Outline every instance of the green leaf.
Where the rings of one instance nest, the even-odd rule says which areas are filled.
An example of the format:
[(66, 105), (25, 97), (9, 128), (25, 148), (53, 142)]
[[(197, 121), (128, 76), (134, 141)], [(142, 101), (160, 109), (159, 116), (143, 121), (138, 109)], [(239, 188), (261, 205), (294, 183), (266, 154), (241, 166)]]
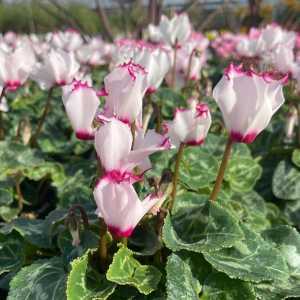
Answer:
[(87, 251), (83, 256), (76, 259), (72, 261), (71, 266), (72, 268), (69, 274), (67, 282), (67, 288), (66, 292), (68, 300), (105, 300), (115, 291), (116, 285), (106, 280), (104, 276), (95, 271), (92, 273), (93, 279), (96, 283), (96, 287), (92, 289), (88, 284), (88, 277), (87, 277), (89, 257), (91, 251)]
[(199, 300), (199, 294), (201, 290), (201, 286), (199, 282), (193, 275), (190, 267), (188, 263), (184, 262), (179, 256), (173, 253), (168, 258), (166, 267), (167, 275), (167, 284), (166, 282), (167, 290), (168, 300), (178, 299), (178, 300), (182, 299), (183, 300), (187, 299), (192, 300)]
[(258, 282), (266, 280), (286, 280), (288, 276), (288, 267), (281, 254), (273, 245), (265, 241), (257, 234), (246, 226), (242, 224), (241, 227), (244, 233), (244, 238), (236, 242), (234, 246), (230, 248), (226, 248), (216, 251), (208, 252), (204, 253), (204, 258), (216, 269), (227, 274), (231, 278), (237, 278), (249, 281)]
[(41, 155), (38, 151), (32, 149), (25, 145), (13, 142), (8, 142), (4, 141), (0, 143), (0, 159), (1, 163), (0, 168), (1, 178), (6, 178), (4, 177), (17, 173), (15, 172), (23, 171), (29, 168), (32, 168), (38, 166), (44, 162)]
[(62, 300), (66, 299), (65, 291), (66, 279), (66, 274), (63, 267), (62, 261), (59, 257), (54, 257), (54, 258), (42, 260), (36, 262), (29, 266), (22, 268), (12, 280), (10, 283), (10, 288), (7, 300), (41, 299), (57, 299)]
[(209, 276), (205, 281), (203, 288), (203, 293), (200, 299), (203, 300), (239, 300), (243, 299), (252, 300), (256, 300), (255, 294), (253, 289), (249, 283), (236, 279), (232, 279), (222, 273), (214, 273)]
[(196, 191), (200, 189), (208, 186), (211, 182), (215, 181), (216, 176), (218, 169), (218, 162), (212, 155), (208, 154), (201, 150), (201, 147), (191, 147), (184, 150), (183, 158), (180, 165), (179, 178), (182, 183), (192, 189)]
[(175, 91), (172, 89), (165, 87), (161, 87), (155, 94), (152, 98), (153, 102), (157, 103), (161, 108), (161, 112), (163, 117), (166, 118), (172, 118), (174, 113), (175, 108), (184, 105), (185, 103), (183, 96), (179, 93)]
[(151, 256), (155, 254), (161, 247), (161, 243), (156, 232), (155, 233), (154, 227), (150, 226), (147, 224), (142, 224), (145, 226), (138, 226), (134, 231), (133, 235), (129, 238), (128, 242), (129, 248), (133, 251), (134, 255), (147, 256)]
[[(225, 149), (226, 141), (227, 140), (225, 136), (215, 135), (217, 134), (210, 133), (207, 137), (204, 144), (201, 148), (203, 152), (204, 151), (211, 155), (216, 156), (220, 158), (223, 154)], [(232, 157), (236, 156), (251, 157), (251, 152), (249, 148), (246, 144), (240, 143), (239, 144), (235, 144), (232, 151)]]
[(20, 218), (13, 220), (10, 224), (6, 224), (5, 226), (0, 229), (0, 232), (4, 234), (8, 234), (15, 230), (26, 240), (33, 245), (34, 245), (41, 248), (51, 248), (51, 242), (49, 237), (46, 233), (46, 229), (45, 222), (44, 220), (39, 220), (37, 219), (33, 220), (21, 218)]
[(133, 258), (133, 253), (128, 249), (122, 246), (114, 256), (113, 261), (109, 268), (106, 275), (108, 280), (117, 283), (121, 285), (130, 285), (136, 287), (140, 293), (147, 295), (156, 289), (159, 282), (161, 278), (161, 274), (155, 267), (148, 265), (141, 265), (137, 260)]
[(273, 176), (272, 188), (275, 196), (281, 199), (286, 200), (300, 200), (300, 171), (296, 168), (288, 161), (281, 161), (278, 165)]
[(6, 206), (12, 204), (14, 200), (13, 189), (13, 182), (7, 180), (5, 181), (1, 181), (0, 184), (0, 206)]
[(234, 243), (243, 238), (243, 234), (236, 220), (231, 213), (217, 203), (214, 203), (208, 200), (204, 201), (203, 202), (200, 196), (198, 207), (194, 207), (182, 208), (175, 214), (171, 216), (167, 215), (163, 229), (163, 239), (167, 247), (173, 251), (177, 251), (183, 249), (198, 252), (217, 250), (226, 247), (231, 247)]
[(284, 299), (290, 297), (300, 297), (300, 234), (293, 228), (289, 226), (277, 226), (264, 232), (263, 235), (267, 240), (274, 243), (287, 263), (289, 271), (289, 279), (282, 281), (278, 281), (275, 283), (264, 283), (255, 285), (255, 289), (258, 295), (261, 295), (264, 300), (268, 294), (276, 295), (280, 299)]
[(82, 170), (80, 170), (70, 177), (67, 178), (62, 185), (58, 187), (58, 196), (60, 200), (60, 207), (69, 207), (75, 204), (79, 203), (83, 204), (86, 203), (90, 203), (92, 195), (90, 184), (90, 179), (84, 175)]
[(260, 232), (267, 229), (271, 227), (271, 223), (267, 216), (267, 208), (264, 199), (258, 194), (254, 190), (247, 193), (234, 193), (230, 200), (225, 202), (226, 209), (229, 205), (231, 212), (237, 215), (237, 218), (244, 221), (246, 223), (255, 231)]
[(2, 219), (6, 222), (10, 222), (17, 217), (20, 212), (20, 209), (18, 207), (2, 206), (0, 208), (0, 215)]
[(262, 169), (260, 165), (252, 158), (244, 157), (238, 156), (240, 157), (234, 157), (230, 159), (228, 167), (225, 174), (225, 180), (228, 181), (231, 187), (234, 191), (241, 192), (247, 192), (251, 190), (254, 186), (257, 181), (260, 177), (262, 173)]
[(0, 274), (2, 274), (8, 272), (15, 271), (19, 270), (24, 263), (25, 261), (25, 255), (23, 243), (20, 239), (9, 237), (8, 238), (4, 237), (1, 239), (0, 246)]
[(285, 217), (286, 215), (288, 219), (289, 219), (291, 223), (298, 227), (300, 227), (300, 201), (287, 201), (284, 210)]
[(75, 251), (81, 255), (89, 248), (94, 248), (98, 246), (99, 236), (98, 234), (90, 230), (81, 230), (79, 236), (80, 240), (80, 244), (76, 247), (71, 244), (73, 240), (69, 230), (66, 229), (59, 233), (57, 241), (58, 247), (60, 248), (61, 252), (68, 255), (75, 249), (77, 250)]
[(295, 149), (292, 154), (292, 162), (298, 167), (300, 167), (300, 149)]

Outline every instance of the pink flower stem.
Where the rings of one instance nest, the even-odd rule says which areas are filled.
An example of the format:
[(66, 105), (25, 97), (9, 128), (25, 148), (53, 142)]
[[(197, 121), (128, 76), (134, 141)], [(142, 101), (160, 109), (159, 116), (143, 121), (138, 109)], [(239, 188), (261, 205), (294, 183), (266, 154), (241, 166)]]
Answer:
[(172, 190), (170, 196), (171, 198), (169, 203), (168, 206), (169, 211), (172, 211), (172, 209), (174, 205), (176, 196), (178, 180), (179, 176), (180, 162), (181, 162), (185, 146), (185, 144), (183, 143), (181, 143), (178, 150), (176, 157), (175, 167), (173, 176), (172, 181)]
[(173, 67), (171, 75), (171, 88), (174, 88), (175, 86), (176, 76), (176, 72), (177, 56), (177, 41), (176, 39), (175, 44), (173, 47), (174, 53), (174, 58)]
[(51, 100), (54, 88), (53, 87), (49, 89), (48, 94), (48, 95), (45, 107), (41, 117), (39, 121), (35, 132), (32, 137), (30, 141), (30, 145), (33, 147), (35, 147), (37, 143), (38, 138), (42, 130), (43, 125), (50, 110), (50, 108)]
[[(4, 140), (5, 132), (4, 128), (3, 121), (2, 111), (0, 111), (0, 140)], [(0, 97), (0, 105), (1, 103), (3, 98), (4, 98), (6, 91), (5, 86), (2, 90)]]
[(222, 184), (225, 172), (230, 156), (233, 143), (232, 139), (229, 137), (225, 148), (222, 160), (215, 183), (213, 190), (210, 196), (210, 199), (211, 201), (215, 201), (221, 189)]

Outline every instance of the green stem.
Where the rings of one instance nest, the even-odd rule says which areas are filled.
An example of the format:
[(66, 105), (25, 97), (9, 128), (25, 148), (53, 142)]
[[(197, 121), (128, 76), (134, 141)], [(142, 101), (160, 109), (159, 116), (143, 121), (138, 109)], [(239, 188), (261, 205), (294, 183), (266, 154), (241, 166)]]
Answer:
[(37, 128), (30, 141), (30, 145), (34, 147), (36, 146), (38, 138), (41, 132), (43, 125), (50, 110), (50, 108), (51, 100), (54, 88), (53, 87), (49, 89), (48, 94), (46, 105), (45, 105), (43, 113), (38, 123)]
[(172, 209), (174, 205), (176, 196), (179, 173), (180, 163), (182, 159), (183, 154), (185, 145), (184, 143), (181, 143), (178, 150), (176, 157), (175, 168), (172, 180), (172, 190), (170, 195), (171, 199), (168, 206), (169, 211), (172, 211)]
[(212, 192), (210, 196), (210, 200), (214, 202), (217, 198), (219, 192), (220, 192), (224, 176), (225, 172), (230, 156), (233, 143), (233, 142), (230, 137), (229, 137), (226, 145), (222, 160), (218, 173), (214, 187)]
[(128, 238), (124, 237), (122, 237), (121, 240), (122, 243), (126, 248), (128, 243)]

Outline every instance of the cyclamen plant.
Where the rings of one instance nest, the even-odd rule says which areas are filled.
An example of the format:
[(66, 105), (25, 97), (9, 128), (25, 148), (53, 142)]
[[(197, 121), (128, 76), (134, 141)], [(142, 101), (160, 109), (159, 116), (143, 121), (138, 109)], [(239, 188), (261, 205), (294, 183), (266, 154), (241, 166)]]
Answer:
[(23, 36), (10, 32), (0, 38), (0, 171), (0, 276), (0, 292), (5, 291), (8, 300), (29, 299), (87, 300), (100, 299), (123, 300), (127, 299), (276, 300), (300, 297), (299, 265), (300, 249), (299, 221), (300, 175), (300, 121), (299, 97), (300, 73), (298, 35), (276, 24), (251, 29), (248, 34), (195, 32), (186, 14), (176, 14), (171, 19), (163, 15), (158, 25), (150, 24), (143, 39), (125, 37), (110, 43), (98, 36), (88, 37), (75, 30), (58, 31), (41, 36)]

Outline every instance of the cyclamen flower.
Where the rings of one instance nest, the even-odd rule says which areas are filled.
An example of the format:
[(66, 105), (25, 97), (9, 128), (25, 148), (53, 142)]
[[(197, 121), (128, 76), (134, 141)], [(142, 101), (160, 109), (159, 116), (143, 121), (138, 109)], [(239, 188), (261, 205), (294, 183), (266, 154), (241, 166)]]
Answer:
[(291, 49), (283, 45), (279, 45), (276, 50), (272, 52), (271, 59), (272, 64), (274, 65), (275, 69), (281, 72), (282, 73), (288, 73), (288, 72), (292, 73), (296, 67), (296, 64), (293, 49)]
[(190, 36), (192, 32), (192, 27), (187, 14), (176, 14), (170, 19), (164, 15), (161, 18), (159, 25), (157, 26), (150, 24), (148, 28), (150, 39), (155, 42), (164, 42), (172, 46), (175, 46), (175, 43), (182, 45)]
[(96, 91), (91, 87), (89, 87), (87, 83), (75, 80), (72, 84), (63, 88), (63, 95), (62, 99), (69, 119), (78, 139), (85, 140), (94, 139), (94, 130), (92, 124), (99, 105), (99, 100), (97, 96)]
[(259, 38), (260, 39), (261, 39), (265, 46), (266, 51), (267, 50), (272, 50), (276, 48), (280, 44), (290, 48), (291, 49), (293, 49), (295, 45), (296, 39), (296, 33), (290, 31), (286, 31), (282, 29), (279, 25), (275, 24), (270, 24), (261, 30), (261, 34)]
[(68, 52), (69, 52), (73, 51), (77, 49), (83, 44), (83, 40), (80, 34), (80, 33), (73, 29), (70, 29), (63, 32), (62, 31), (56, 32), (50, 34), (49, 39), (52, 45), (58, 49), (62, 49)]
[[(170, 148), (170, 144), (168, 138), (153, 131), (148, 131), (145, 136), (140, 130), (136, 135), (135, 143), (132, 145), (133, 140), (131, 131), (128, 125), (116, 119), (111, 119), (97, 130), (95, 137), (95, 146), (98, 156), (107, 175), (108, 174), (117, 181), (129, 180), (133, 182), (139, 179), (139, 176), (147, 169), (151, 168), (151, 164), (149, 165), (148, 156), (157, 151), (168, 149)], [(138, 166), (140, 173), (134, 172), (132, 170)]]
[[(187, 80), (199, 80), (201, 70), (206, 61), (206, 47), (208, 46), (207, 41), (202, 35), (197, 33), (193, 33), (193, 34), (186, 43), (176, 50), (177, 52), (176, 68), (175, 81), (175, 85), (177, 88), (181, 88), (185, 85)], [(170, 85), (172, 85), (172, 70), (166, 75), (166, 82)]]
[(24, 84), (28, 77), (36, 61), (35, 56), (32, 50), (26, 43), (25, 45), (16, 48), (15, 52), (9, 53), (5, 52), (0, 49), (0, 85), (4, 87), (7, 91), (14, 91)]
[(231, 138), (234, 142), (252, 143), (258, 134), (267, 127), (273, 115), (280, 107), (284, 102), (284, 98), (282, 88), (283, 83), (287, 80), (287, 76), (280, 80), (275, 80), (267, 73), (259, 75), (251, 71), (244, 72), (241, 67), (236, 67), (232, 64), (225, 70), (225, 74), (215, 87), (213, 91), (213, 96), (220, 108), (222, 112), (225, 125), (230, 134)]
[(142, 202), (139, 198), (131, 183), (125, 181), (117, 182), (105, 176), (99, 180), (94, 190), (94, 196), (97, 206), (96, 212), (98, 216), (103, 218), (108, 227), (108, 230), (114, 235), (118, 237), (129, 237), (138, 223), (147, 212), (156, 204), (160, 201), (160, 196), (155, 194), (149, 194)]
[(44, 60), (44, 63), (37, 65), (32, 74), (32, 79), (36, 81), (40, 85), (41, 89), (48, 89), (55, 86), (62, 86), (71, 83), (76, 76), (78, 72), (80, 66), (76, 60), (73, 53), (68, 53), (62, 50), (54, 50), (52, 49), (47, 55)]
[(115, 45), (104, 42), (100, 37), (94, 37), (86, 44), (80, 46), (76, 51), (76, 56), (80, 62), (80, 63), (85, 64), (87, 64), (91, 66), (97, 66), (107, 64), (110, 62), (114, 46)]
[(147, 74), (146, 70), (141, 65), (137, 64), (130, 60), (129, 62), (118, 66), (104, 78), (105, 89), (107, 93), (104, 114), (108, 117), (115, 117), (127, 123), (132, 123), (137, 120), (141, 124), (142, 112), (142, 100), (148, 86), (146, 74)]
[(207, 105), (202, 103), (194, 104), (194, 101), (192, 101), (192, 107), (189, 109), (177, 109), (175, 113), (174, 120), (166, 124), (166, 128), (171, 139), (172, 144), (178, 146), (182, 143), (186, 145), (193, 146), (199, 145), (203, 144), (209, 130), (211, 123), (211, 117), (209, 109)]
[(160, 45), (156, 45), (148, 43), (143, 41), (137, 40), (120, 40), (118, 43), (118, 48), (114, 55), (113, 59), (115, 66), (119, 64), (130, 59), (136, 63), (140, 65), (146, 70), (147, 74), (147, 94), (152, 93), (156, 91), (161, 84), (165, 76), (170, 69), (172, 65), (171, 53), (171, 49), (168, 49)]
[(94, 197), (97, 205), (97, 209), (96, 213), (103, 218), (109, 229), (115, 236), (130, 236), (135, 227), (142, 217), (156, 204), (161, 200), (160, 194), (153, 194), (140, 201), (132, 185), (136, 181), (141, 179), (144, 172), (150, 167), (148, 156), (153, 153), (160, 150), (168, 149), (170, 145), (169, 141), (163, 136), (151, 131), (145, 135), (140, 132), (137, 134), (134, 145), (131, 131), (128, 125), (116, 119), (111, 119), (99, 128), (95, 136), (95, 147), (99, 158), (104, 169), (104, 175), (99, 179), (94, 191)]

